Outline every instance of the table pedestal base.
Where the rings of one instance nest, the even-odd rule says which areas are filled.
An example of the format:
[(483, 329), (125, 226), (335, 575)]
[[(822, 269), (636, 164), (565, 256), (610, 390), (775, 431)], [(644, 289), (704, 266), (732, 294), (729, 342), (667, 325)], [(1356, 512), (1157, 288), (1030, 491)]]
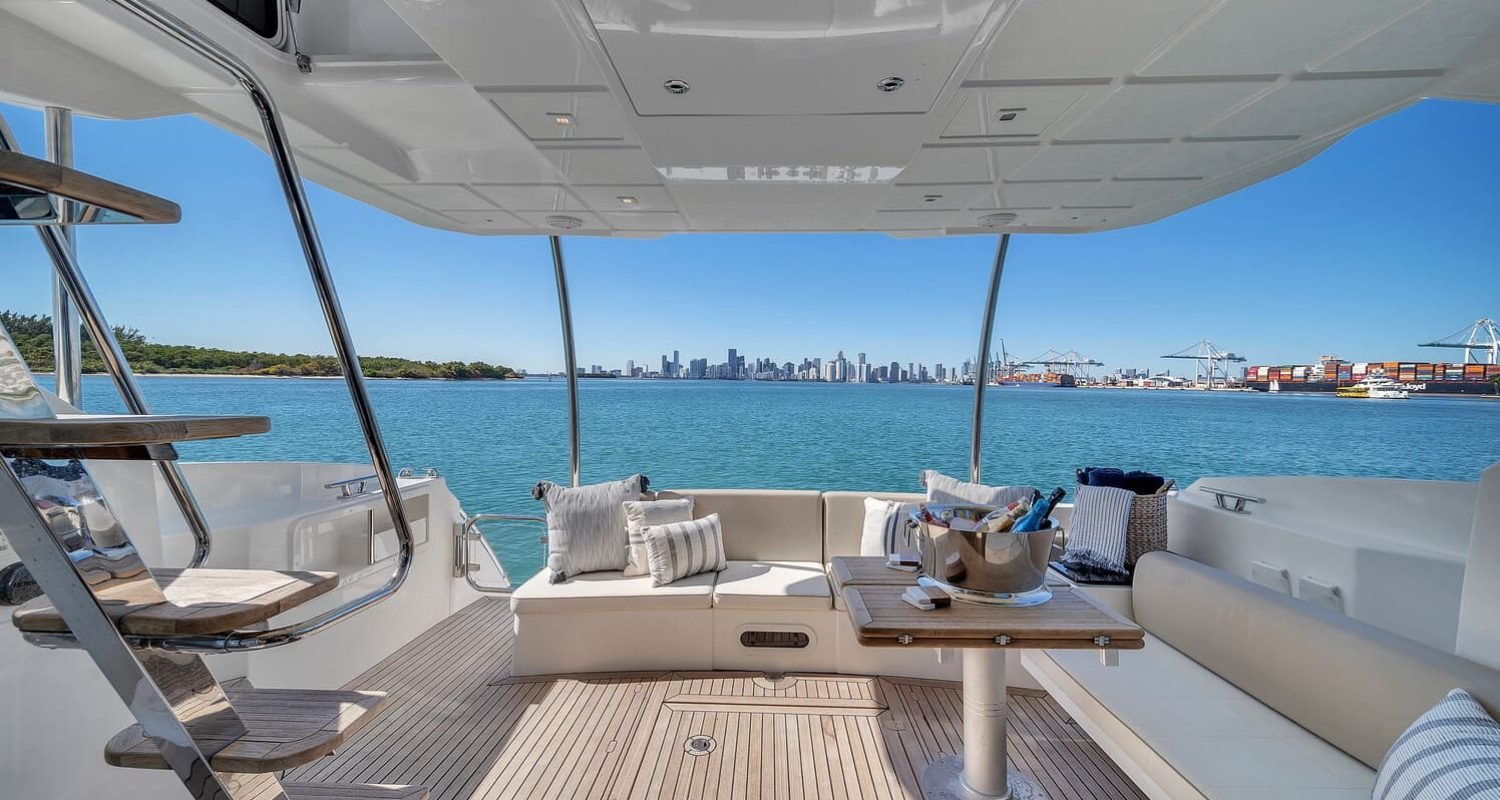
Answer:
[(953, 756), (933, 762), (923, 771), (921, 789), (926, 800), (1046, 800), (1041, 788), (1018, 772), (1012, 774), (1008, 769), (1006, 736), (1008, 724), (1006, 673), (1006, 651), (999, 648), (969, 648), (963, 650), (963, 757)]
[(1000, 795), (981, 793), (968, 786), (963, 779), (963, 766), (964, 760), (962, 756), (951, 756), (930, 763), (922, 773), (920, 787), (924, 800), (1046, 800), (1046, 795), (1042, 788), (1019, 770), (1012, 769), (1007, 772), (1008, 791)]

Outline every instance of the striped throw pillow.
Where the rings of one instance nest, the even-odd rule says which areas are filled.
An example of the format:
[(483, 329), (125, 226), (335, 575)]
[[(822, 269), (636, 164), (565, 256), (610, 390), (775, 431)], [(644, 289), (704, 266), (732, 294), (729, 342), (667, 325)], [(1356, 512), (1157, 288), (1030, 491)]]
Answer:
[(1500, 797), (1500, 726), (1470, 693), (1455, 688), (1440, 703), (1420, 717), (1398, 738), (1384, 757), (1377, 773), (1372, 800), (1472, 800)]
[(624, 569), (624, 576), (640, 576), (649, 574), (649, 565), (643, 532), (646, 527), (693, 520), (693, 498), (685, 498), (650, 501), (628, 501), (623, 504), (626, 518), (628, 545), (627, 563)]
[(638, 500), (646, 485), (644, 476), (637, 474), (622, 480), (579, 487), (567, 487), (548, 481), (540, 482), (533, 490), (533, 496), (542, 501), (547, 509), (549, 582), (558, 583), (578, 574), (599, 571), (623, 570), (627, 562), (628, 543), (625, 512), (622, 505), (626, 500)]
[(884, 556), (893, 553), (913, 550), (908, 541), (907, 524), (910, 512), (917, 504), (866, 497), (864, 501), (865, 510), (860, 547), (860, 556)]
[(652, 585), (659, 587), (696, 574), (722, 571), (727, 567), (719, 516), (716, 512), (705, 518), (644, 528), (642, 534), (645, 542)]

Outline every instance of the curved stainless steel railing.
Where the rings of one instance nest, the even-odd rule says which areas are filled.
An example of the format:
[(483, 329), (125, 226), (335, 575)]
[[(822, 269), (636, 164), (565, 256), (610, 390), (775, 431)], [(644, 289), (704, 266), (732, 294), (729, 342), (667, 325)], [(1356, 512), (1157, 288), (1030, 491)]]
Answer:
[[(455, 575), (463, 577), (470, 587), (480, 592), (498, 594), (509, 594), (513, 592), (514, 586), (500, 557), (478, 531), (477, 527), (479, 523), (490, 521), (505, 521), (538, 524), (545, 528), (547, 523), (545, 518), (536, 516), (487, 513), (468, 517), (461, 528), (455, 543)], [(469, 557), (469, 544), (477, 541), (489, 550), (504, 581), (504, 586), (487, 586), (474, 580), (474, 573), (480, 569)], [(542, 542), (547, 541), (544, 535)]]
[[(54, 266), (55, 279), (65, 295), (55, 303), (54, 332), (73, 323), (63, 317), (62, 309), (69, 306), (68, 299), (77, 307), (81, 320), (87, 328), (128, 412), (135, 415), (147, 415), (151, 412), (116, 338), (82, 273), (68, 229), (61, 225), (37, 226), (37, 232)], [(180, 511), (194, 540), (194, 550), (188, 567), (199, 567), (206, 563), (211, 551), (211, 534), (207, 520), (178, 465), (169, 461), (157, 461), (160, 474)], [(20, 152), (19, 146), (4, 119), (0, 117), (0, 150)], [(76, 392), (59, 391), (60, 398), (78, 408)], [(60, 391), (68, 381), (63, 369), (58, 369), (58, 387)], [(60, 143), (53, 142), (53, 150), (61, 151)], [(63, 349), (55, 342), (56, 353)], [(48, 113), (49, 123), (55, 115)]]
[(213, 41), (147, 0), (105, 0), (129, 13), (228, 73), (245, 89), (260, 118), (268, 150), (277, 169), (277, 173), (335, 349), (398, 540), (398, 562), (389, 580), (376, 590), (307, 620), (264, 631), (242, 631), (220, 636), (141, 640), (140, 644), (165, 649), (223, 652), (256, 650), (284, 645), (311, 635), (340, 620), (385, 600), (402, 586), (410, 572), (413, 555), (413, 536), (368, 393), (358, 356), (340, 304), (320, 238), (281, 119), (273, 99), (247, 65)]
[(1010, 237), (1009, 232), (1000, 236), (991, 274), (979, 345), (978, 371), (975, 378), (975, 392), (971, 436), (971, 464), (970, 481), (978, 484), (981, 480), (981, 452), (985, 389), (989, 379), (989, 360), (998, 298)]

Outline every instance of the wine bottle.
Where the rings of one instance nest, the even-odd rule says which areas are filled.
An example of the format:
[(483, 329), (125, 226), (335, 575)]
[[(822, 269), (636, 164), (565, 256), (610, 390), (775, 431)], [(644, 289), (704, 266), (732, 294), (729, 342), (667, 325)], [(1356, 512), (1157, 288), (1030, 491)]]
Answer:
[(1060, 487), (1055, 489), (1049, 496), (1034, 503), (1030, 512), (1012, 526), (1012, 531), (1018, 533), (1035, 531), (1040, 530), (1048, 523), (1051, 512), (1066, 493), (1064, 489)]

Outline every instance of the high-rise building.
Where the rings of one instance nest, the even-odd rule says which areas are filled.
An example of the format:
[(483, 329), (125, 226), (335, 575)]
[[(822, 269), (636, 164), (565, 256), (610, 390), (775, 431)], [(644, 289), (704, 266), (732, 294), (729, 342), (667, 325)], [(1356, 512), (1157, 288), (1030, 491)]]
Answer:
[(631, 360), (627, 360), (626, 367), (626, 375), (629, 377), (634, 377), (635, 373), (635, 363), (632, 358)]
[(934, 369), (934, 379), (938, 382), (946, 382), (946, 375), (943, 364), (937, 363)]
[(894, 361), (890, 364), (889, 371), (887, 380), (893, 383), (901, 381), (901, 369), (899, 363)]
[(674, 349), (672, 356), (671, 370), (673, 378), (681, 377), (680, 351)]
[(737, 366), (740, 363), (736, 348), (729, 348), (727, 355), (727, 363), (728, 373), (727, 377), (733, 378), (738, 377)]
[(670, 371), (670, 363), (667, 356), (664, 353), (661, 357), (661, 361), (660, 376), (664, 378), (671, 376)]

